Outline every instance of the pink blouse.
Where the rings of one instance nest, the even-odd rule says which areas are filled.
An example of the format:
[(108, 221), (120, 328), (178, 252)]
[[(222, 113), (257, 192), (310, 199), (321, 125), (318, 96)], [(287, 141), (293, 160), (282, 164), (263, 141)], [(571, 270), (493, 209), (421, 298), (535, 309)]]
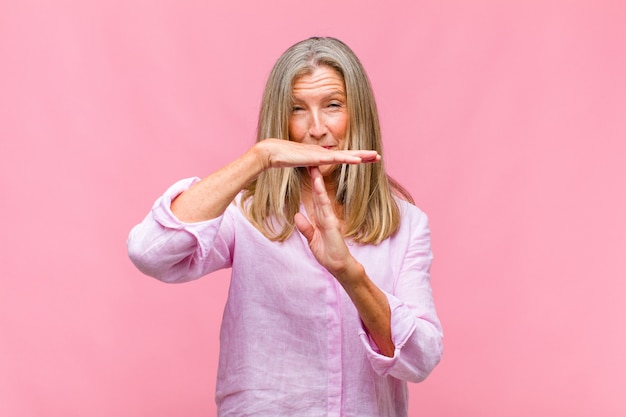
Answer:
[(421, 210), (398, 199), (402, 215), (401, 227), (396, 234), (377, 245), (362, 245), (347, 241), (352, 254), (364, 267), (368, 275), (387, 295), (392, 314), (391, 326), (395, 352), (393, 357), (382, 356), (362, 325), (355, 307), (339, 283), (314, 258), (304, 237), (296, 230), (285, 242), (273, 242), (267, 239), (246, 219), (237, 205), (231, 204), (221, 217), (199, 223), (182, 223), (170, 211), (171, 200), (199, 179), (191, 178), (176, 183), (157, 200), (147, 217), (130, 232), (127, 244), (130, 258), (141, 272), (166, 282), (182, 282), (195, 279), (222, 268), (232, 268), (230, 288), (221, 326), (221, 340), (216, 398), (219, 416), (327, 416), (390, 417), (407, 415), (407, 381), (418, 382), (424, 379), (439, 362), (442, 352), (442, 331), (432, 298), (429, 270), (432, 258), (427, 217)]

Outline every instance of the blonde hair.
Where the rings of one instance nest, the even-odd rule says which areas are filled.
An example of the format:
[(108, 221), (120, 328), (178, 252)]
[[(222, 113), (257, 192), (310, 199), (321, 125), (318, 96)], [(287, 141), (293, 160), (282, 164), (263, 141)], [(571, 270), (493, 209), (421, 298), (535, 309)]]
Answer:
[[(368, 78), (359, 60), (347, 45), (334, 38), (313, 37), (291, 46), (276, 62), (270, 74), (264, 90), (257, 130), (257, 141), (272, 138), (289, 140), (288, 122), (292, 107), (292, 86), (296, 79), (313, 71), (316, 67), (327, 66), (337, 71), (344, 80), (349, 120), (345, 141), (347, 149), (360, 149), (375, 150), (382, 155), (382, 142), (378, 114), (374, 97)], [(363, 244), (377, 244), (395, 233), (400, 224), (400, 213), (393, 194), (413, 203), (407, 191), (385, 173), (383, 161), (376, 163), (352, 165), (345, 164), (333, 172), (337, 182), (336, 200), (343, 208), (344, 233), (346, 237)], [(283, 241), (291, 235), (295, 227), (293, 218), (300, 208), (300, 192), (305, 168), (282, 168), (265, 170), (244, 191), (242, 202), (243, 211), (252, 223), (270, 240)]]

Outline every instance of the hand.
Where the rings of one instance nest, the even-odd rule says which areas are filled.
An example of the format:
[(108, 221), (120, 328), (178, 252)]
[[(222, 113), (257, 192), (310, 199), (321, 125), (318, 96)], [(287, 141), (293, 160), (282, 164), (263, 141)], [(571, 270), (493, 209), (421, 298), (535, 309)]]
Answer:
[(354, 164), (376, 162), (381, 159), (380, 155), (375, 151), (371, 150), (335, 150), (327, 149), (318, 145), (306, 144), (286, 140), (276, 139), (266, 139), (259, 142), (255, 145), (260, 154), (264, 168), (275, 168), (317, 166), (333, 164)]
[(322, 175), (318, 167), (309, 167), (309, 173), (311, 180), (311, 195), (313, 206), (310, 223), (302, 213), (297, 213), (294, 219), (296, 227), (308, 241), (310, 249), (320, 264), (326, 268), (333, 275), (338, 278), (345, 276), (348, 269), (354, 269), (358, 264), (350, 253), (345, 243), (340, 220), (336, 216), (332, 203), (326, 191)]

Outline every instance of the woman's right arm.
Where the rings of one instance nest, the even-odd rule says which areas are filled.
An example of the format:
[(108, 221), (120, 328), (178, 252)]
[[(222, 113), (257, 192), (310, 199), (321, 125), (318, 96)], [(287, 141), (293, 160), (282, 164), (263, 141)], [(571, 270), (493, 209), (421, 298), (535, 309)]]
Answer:
[(351, 151), (335, 151), (326, 149), (320, 146), (297, 143), (292, 141), (275, 139), (267, 139), (258, 142), (244, 154), (232, 162), (198, 182), (178, 196), (172, 203), (171, 210), (177, 218), (186, 223), (200, 222), (218, 217), (223, 213), (238, 193), (263, 171), (270, 168), (277, 168), (349, 163), (356, 164), (363, 162), (373, 162), (380, 159), (376, 151), (359, 150)]
[(199, 222), (219, 217), (242, 189), (264, 170), (263, 157), (262, 151), (258, 146), (254, 146), (238, 158), (227, 165), (196, 183), (176, 197), (171, 204), (171, 212), (180, 220), (187, 223)]
[(220, 217), (239, 192), (251, 181), (263, 171), (270, 168), (320, 165), (332, 163), (350, 163), (373, 162), (381, 158), (375, 151), (332, 151), (319, 146), (302, 144), (284, 140), (266, 139), (256, 144), (240, 157), (202, 180), (187, 180), (178, 182), (159, 198), (146, 218), (131, 230), (127, 243), (129, 256), (138, 269), (146, 274), (167, 282), (182, 282), (197, 278), (219, 268), (229, 267), (230, 249), (226, 233), (218, 233), (220, 228), (224, 231), (228, 230), (229, 222)]

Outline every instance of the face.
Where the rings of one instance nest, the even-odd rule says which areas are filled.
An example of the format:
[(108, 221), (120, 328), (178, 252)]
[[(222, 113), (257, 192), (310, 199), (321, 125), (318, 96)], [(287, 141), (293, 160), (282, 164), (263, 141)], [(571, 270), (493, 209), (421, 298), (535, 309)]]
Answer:
[[(293, 106), (289, 121), (289, 131), (290, 139), (296, 142), (319, 145), (329, 149), (340, 150), (344, 149), (349, 120), (348, 110), (346, 104), (346, 96), (343, 78), (333, 69), (327, 66), (321, 66), (315, 68), (311, 74), (305, 75), (296, 79), (293, 86)], [(319, 167), (325, 176), (332, 170), (332, 166)]]

